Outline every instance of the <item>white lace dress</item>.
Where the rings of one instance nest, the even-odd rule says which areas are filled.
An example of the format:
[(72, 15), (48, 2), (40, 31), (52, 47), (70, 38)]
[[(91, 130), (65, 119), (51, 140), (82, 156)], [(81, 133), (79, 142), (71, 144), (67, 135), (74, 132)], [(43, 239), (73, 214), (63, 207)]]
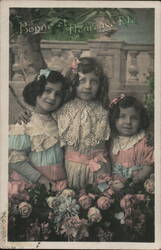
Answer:
[(109, 172), (109, 162), (107, 157), (105, 154), (105, 141), (109, 139), (110, 133), (109, 123), (108, 116), (108, 111), (103, 108), (102, 105), (97, 102), (89, 102), (81, 100), (77, 98), (63, 106), (57, 113), (57, 118), (60, 140), (62, 146), (65, 146), (65, 165), (67, 173), (68, 183), (70, 187), (76, 188), (80, 189), (85, 187), (85, 185), (94, 183), (96, 178), (99, 174)]

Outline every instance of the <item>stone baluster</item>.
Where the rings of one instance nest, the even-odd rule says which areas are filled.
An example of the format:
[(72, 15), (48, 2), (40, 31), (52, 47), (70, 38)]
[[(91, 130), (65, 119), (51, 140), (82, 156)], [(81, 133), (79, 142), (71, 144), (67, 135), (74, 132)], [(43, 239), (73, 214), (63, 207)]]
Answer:
[(20, 64), (19, 49), (17, 46), (13, 46), (15, 47), (12, 47), (13, 59), (14, 62), (12, 66), (12, 80), (15, 81), (24, 81), (24, 78), (21, 71)]
[(138, 75), (139, 72), (137, 62), (137, 57), (139, 53), (138, 51), (131, 51), (129, 52), (130, 58), (130, 67), (129, 65), (128, 70), (129, 76), (128, 81), (133, 83), (134, 82), (138, 81), (139, 80)]
[(72, 53), (74, 57), (79, 59), (82, 52), (82, 50), (78, 49), (74, 49), (73, 48)]
[(148, 53), (149, 57), (149, 64), (148, 71), (150, 74), (154, 72), (154, 52), (153, 51), (149, 51)]
[(52, 49), (53, 56), (61, 57), (62, 51), (61, 49)]

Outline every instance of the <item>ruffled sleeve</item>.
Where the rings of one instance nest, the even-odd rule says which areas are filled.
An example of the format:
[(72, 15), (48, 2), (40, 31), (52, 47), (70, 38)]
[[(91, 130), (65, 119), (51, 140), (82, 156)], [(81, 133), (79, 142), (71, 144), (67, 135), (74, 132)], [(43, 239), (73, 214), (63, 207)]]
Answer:
[(9, 168), (16, 171), (18, 173), (22, 175), (26, 179), (30, 182), (35, 183), (39, 179), (41, 175), (29, 162), (28, 154), (31, 150), (31, 146), (30, 137), (29, 135), (25, 134), (25, 126), (23, 123), (22, 125), (16, 124), (17, 125), (12, 125), (10, 126), (9, 137)]
[(142, 165), (153, 165), (154, 163), (154, 149), (153, 147), (148, 145), (147, 143), (147, 139), (145, 136), (142, 142), (142, 144), (140, 150), (142, 149)]
[(31, 147), (30, 138), (26, 133), (25, 135), (25, 125), (23, 124), (21, 125), (17, 124), (15, 125), (11, 125), (9, 129), (9, 162), (11, 163), (20, 162), (18, 161), (23, 161), (27, 160), (27, 152), (29, 152)]

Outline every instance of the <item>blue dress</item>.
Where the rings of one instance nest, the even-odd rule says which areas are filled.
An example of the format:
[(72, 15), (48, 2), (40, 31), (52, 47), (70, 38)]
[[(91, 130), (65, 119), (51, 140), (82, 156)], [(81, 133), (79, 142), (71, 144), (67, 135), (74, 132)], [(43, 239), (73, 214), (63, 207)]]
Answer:
[(31, 119), (29, 123), (20, 125), (19, 124), (11, 125), (10, 124), (9, 133), (9, 180), (10, 184), (9, 193), (17, 193), (25, 188), (28, 184), (35, 184), (42, 175), (48, 178), (52, 182), (54, 183), (54, 189), (58, 190), (66, 186), (66, 176), (65, 171), (63, 165), (63, 152), (60, 146), (59, 141), (58, 130), (56, 122), (52, 116), (33, 113)]

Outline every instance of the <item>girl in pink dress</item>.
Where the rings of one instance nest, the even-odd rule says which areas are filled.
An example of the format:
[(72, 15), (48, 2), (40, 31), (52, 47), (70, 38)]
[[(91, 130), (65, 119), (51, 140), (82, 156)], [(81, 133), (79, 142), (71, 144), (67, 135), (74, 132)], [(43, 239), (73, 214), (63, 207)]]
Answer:
[(110, 106), (110, 121), (112, 133), (112, 138), (110, 146), (110, 150), (112, 165), (112, 172), (114, 179), (118, 179), (122, 182), (125, 182), (128, 178), (132, 178), (135, 183), (141, 182), (145, 180), (150, 174), (153, 170), (153, 162), (154, 164), (153, 154), (154, 148), (147, 143), (146, 130), (149, 126), (149, 122), (147, 112), (145, 108), (142, 103), (133, 96), (129, 96), (121, 95), (121, 96), (113, 100)]

